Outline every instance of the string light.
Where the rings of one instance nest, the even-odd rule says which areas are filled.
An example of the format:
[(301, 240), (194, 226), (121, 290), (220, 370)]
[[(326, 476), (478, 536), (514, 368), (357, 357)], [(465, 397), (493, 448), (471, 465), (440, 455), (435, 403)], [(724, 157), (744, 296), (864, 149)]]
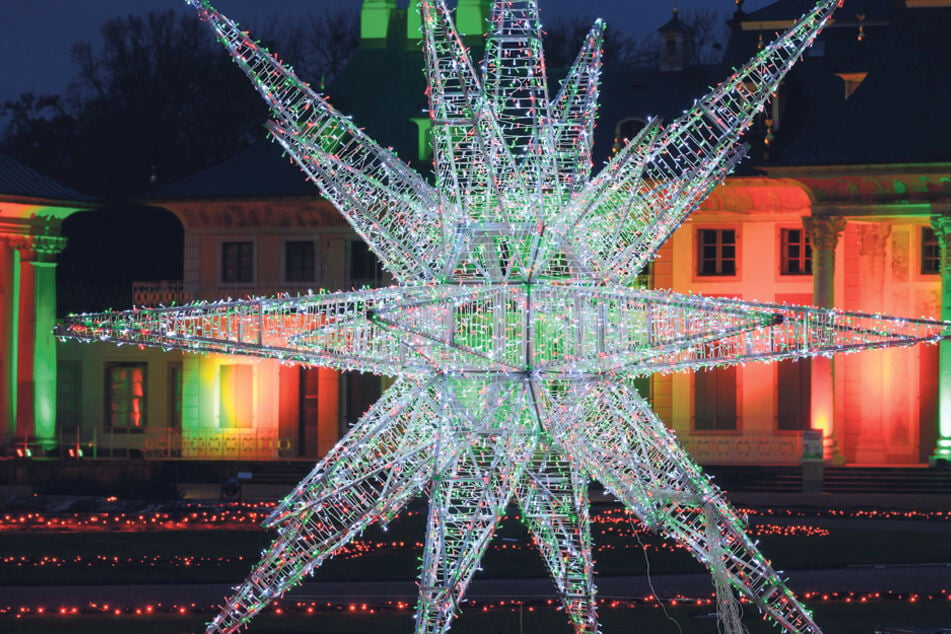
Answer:
[[(186, 604), (156, 602), (118, 607), (108, 602), (93, 601), (80, 605), (13, 605), (0, 604), (0, 616), (22, 619), (39, 619), (54, 616), (57, 622), (107, 615), (117, 617), (132, 618), (136, 621), (185, 617), (191, 615), (214, 614), (218, 609), (216, 605), (191, 602)], [(271, 605), (270, 614), (277, 616), (319, 617), (327, 614), (359, 617), (380, 614), (399, 614), (410, 608), (409, 604), (401, 600), (378, 600), (372, 602), (298, 601)], [(805, 599), (822, 605), (855, 604), (862, 607), (874, 604), (903, 603), (909, 605), (951, 603), (951, 592), (943, 590), (938, 592), (925, 594), (910, 592), (860, 592), (846, 591), (822, 592), (811, 591), (802, 593)], [(601, 598), (597, 600), (600, 609), (641, 611), (657, 609), (683, 607), (689, 610), (714, 608), (716, 604), (716, 597), (709, 595), (693, 596), (682, 593), (664, 597), (649, 595), (641, 597)], [(466, 607), (472, 612), (488, 613), (551, 610), (555, 608), (552, 599), (539, 598), (530, 600), (497, 600), (493, 601), (469, 600)]]
[(936, 322), (632, 289), (633, 284), (670, 235), (745, 155), (739, 138), (841, 3), (824, 0), (669, 126), (653, 120), (592, 179), (591, 148), (599, 90), (603, 23), (596, 22), (559, 92), (549, 99), (536, 0), (496, 0), (492, 5), (485, 61), (477, 68), (463, 44), (444, 0), (420, 0), (434, 155), (433, 186), (337, 111), (205, 0), (190, 0), (272, 108), (271, 133), (329, 201), (334, 203), (398, 282), (395, 288), (211, 303), (73, 317), (57, 329), (62, 337), (160, 346), (204, 353), (245, 354), (398, 377), (394, 385), (267, 519), (279, 536), (206, 631), (234, 632), (373, 524), (385, 524), (418, 493), (431, 499), (416, 618), (417, 633), (446, 632), (507, 504), (514, 500), (548, 567), (576, 633), (598, 631), (587, 491), (589, 477), (598, 480), (649, 528), (682, 544), (711, 571), (723, 630), (740, 631), (738, 599), (755, 606), (787, 632), (818, 633), (819, 628), (756, 547), (736, 512), (632, 387), (635, 378), (657, 373), (938, 341), (949, 336), (948, 325)]

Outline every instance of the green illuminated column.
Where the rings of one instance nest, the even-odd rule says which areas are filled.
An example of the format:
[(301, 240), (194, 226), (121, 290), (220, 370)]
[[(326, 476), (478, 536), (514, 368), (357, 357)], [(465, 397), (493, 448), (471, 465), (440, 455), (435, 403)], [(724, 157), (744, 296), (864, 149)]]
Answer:
[[(951, 343), (942, 341), (939, 345), (938, 410), (939, 414), (937, 444), (931, 463), (944, 462), (951, 462)], [(941, 288), (941, 320), (951, 320), (951, 250), (948, 245), (951, 238), (951, 216), (941, 215), (932, 218), (932, 225), (939, 242), (940, 254)]]
[(417, 126), (418, 136), (418, 152), (417, 157), (419, 161), (431, 160), (432, 156), (432, 118), (428, 117), (416, 117), (409, 119)]
[(34, 272), (34, 298), (36, 333), (33, 350), (35, 391), (34, 398), (35, 433), (41, 443), (48, 448), (56, 443), (56, 415), (57, 373), (56, 339), (53, 335), (56, 319), (56, 269), (55, 256), (65, 245), (65, 238), (41, 238), (39, 247), (40, 258), (33, 262)]
[[(813, 304), (823, 308), (832, 308), (834, 304), (835, 252), (840, 233), (844, 230), (846, 223), (845, 219), (840, 217), (806, 217), (803, 221), (812, 246)], [(835, 423), (834, 363), (830, 357), (816, 356), (811, 361), (811, 428), (823, 431), (825, 459), (833, 463), (841, 463), (843, 459), (839, 442), (841, 431)]]

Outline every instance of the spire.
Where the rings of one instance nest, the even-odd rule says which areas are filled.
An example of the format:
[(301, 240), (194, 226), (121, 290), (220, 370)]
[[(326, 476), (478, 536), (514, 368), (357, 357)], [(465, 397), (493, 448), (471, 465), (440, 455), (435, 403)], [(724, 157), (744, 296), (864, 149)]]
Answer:
[(661, 71), (681, 71), (689, 65), (692, 46), (693, 30), (680, 19), (679, 10), (674, 7), (672, 19), (658, 29), (661, 39), (661, 48), (659, 58), (659, 67)]

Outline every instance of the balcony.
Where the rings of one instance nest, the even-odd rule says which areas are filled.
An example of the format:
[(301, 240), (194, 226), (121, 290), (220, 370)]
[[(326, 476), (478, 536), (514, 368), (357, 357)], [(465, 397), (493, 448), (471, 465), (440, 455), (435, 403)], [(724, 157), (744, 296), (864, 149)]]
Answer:
[(154, 282), (133, 282), (133, 305), (138, 306), (168, 306), (174, 304), (181, 304), (190, 302), (196, 299), (192, 294), (185, 292), (183, 282), (177, 281), (156, 281)]
[(211, 301), (215, 300), (242, 299), (253, 297), (262, 297), (305, 294), (310, 290), (316, 291), (320, 287), (295, 287), (284, 285), (219, 285), (197, 286), (177, 281), (156, 281), (152, 282), (134, 282), (132, 290), (134, 306), (165, 306), (178, 305), (201, 300)]

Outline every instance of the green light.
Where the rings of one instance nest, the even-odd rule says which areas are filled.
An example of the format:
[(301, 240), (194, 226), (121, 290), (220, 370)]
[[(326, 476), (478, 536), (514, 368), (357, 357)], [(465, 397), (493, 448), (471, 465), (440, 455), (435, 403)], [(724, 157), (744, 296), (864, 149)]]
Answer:
[(392, 11), (396, 9), (396, 0), (364, 0), (363, 6), (361, 11), (360, 26), (361, 39), (368, 40), (375, 40), (373, 39), (385, 40), (387, 36), (390, 19)]
[(57, 365), (55, 338), (53, 334), (56, 315), (55, 263), (31, 262), (34, 272), (34, 289), (35, 333), (33, 354), (34, 406), (34, 434), (43, 446), (48, 449), (56, 446), (56, 395)]

